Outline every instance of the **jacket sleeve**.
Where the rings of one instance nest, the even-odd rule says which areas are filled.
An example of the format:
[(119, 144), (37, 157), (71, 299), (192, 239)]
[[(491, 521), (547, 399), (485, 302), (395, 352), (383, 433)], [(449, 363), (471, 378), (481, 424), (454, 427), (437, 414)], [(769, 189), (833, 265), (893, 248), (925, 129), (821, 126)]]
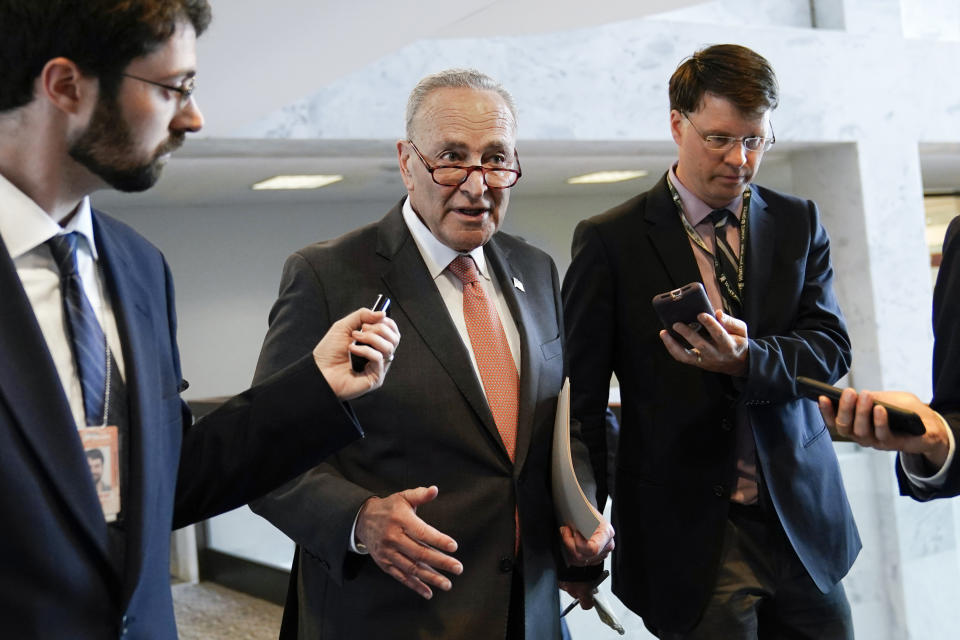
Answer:
[[(960, 320), (960, 236), (960, 215), (950, 222), (943, 245), (942, 259), (933, 295), (933, 325), (934, 341), (933, 364), (933, 397), (929, 406), (944, 417), (954, 434), (955, 442), (960, 443)], [(923, 501), (936, 498), (960, 495), (960, 464), (955, 456), (943, 486), (934, 492), (908, 482), (900, 464), (896, 465), (901, 494)]]
[(750, 337), (748, 353), (748, 373), (742, 389), (742, 398), (745, 402), (762, 404), (789, 401), (801, 395), (796, 388), (796, 376), (804, 376), (831, 383), (843, 376), (849, 369), (852, 356), (851, 347), (844, 320), (833, 290), (833, 270), (830, 257), (830, 245), (827, 233), (821, 224), (817, 207), (812, 201), (806, 201), (805, 228), (800, 230), (809, 240), (806, 253), (796, 263), (802, 279), (791, 326), (766, 334)]
[[(174, 528), (204, 519), (242, 505), (302, 473), (362, 434), (358, 422), (348, 406), (340, 402), (318, 369), (309, 348), (300, 351), (290, 364), (252, 388), (233, 398), (204, 418), (194, 423), (185, 403), (179, 401), (183, 431), (178, 472), (173, 523)], [(175, 341), (176, 330), (172, 279), (167, 268), (168, 325), (177, 380), (180, 380), (179, 358)]]
[[(349, 539), (355, 518), (361, 506), (373, 493), (345, 479), (332, 461), (321, 464), (264, 497), (251, 503), (252, 510), (268, 520), (300, 546), (302, 551), (320, 562), (338, 584), (342, 581), (344, 566), (349, 560)], [(304, 353), (309, 352), (329, 328), (331, 321), (322, 279), (314, 266), (300, 253), (291, 256), (284, 266), (279, 296), (270, 314), (270, 323), (257, 366), (254, 382), (259, 382), (282, 370)]]

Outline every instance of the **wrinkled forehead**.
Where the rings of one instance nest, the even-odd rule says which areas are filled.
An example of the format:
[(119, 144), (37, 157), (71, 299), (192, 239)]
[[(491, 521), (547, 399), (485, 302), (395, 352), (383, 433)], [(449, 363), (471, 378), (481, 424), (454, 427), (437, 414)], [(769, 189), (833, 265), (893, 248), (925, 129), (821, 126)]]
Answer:
[(497, 93), (492, 91), (462, 88), (442, 88), (431, 92), (425, 99), (414, 119), (414, 131), (422, 140), (436, 143), (457, 141), (462, 143), (489, 144), (497, 141), (504, 146), (512, 148), (515, 144), (516, 134), (516, 121), (505, 100)]

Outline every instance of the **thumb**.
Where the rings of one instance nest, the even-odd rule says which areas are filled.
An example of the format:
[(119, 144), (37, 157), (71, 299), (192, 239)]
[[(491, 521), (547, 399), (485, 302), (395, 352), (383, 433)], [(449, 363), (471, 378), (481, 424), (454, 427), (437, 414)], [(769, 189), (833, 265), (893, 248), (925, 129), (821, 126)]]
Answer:
[(419, 506), (427, 503), (435, 499), (440, 491), (435, 485), (428, 487), (420, 487), (403, 491), (401, 494), (406, 501), (415, 509)]
[(746, 325), (744, 321), (723, 312), (722, 310), (718, 309), (715, 314), (718, 321), (727, 332), (734, 335), (746, 336)]
[(374, 312), (366, 308), (359, 308), (339, 320), (334, 324), (339, 325), (348, 333), (352, 330), (359, 330), (364, 323), (369, 324), (374, 324), (385, 318), (385, 313), (381, 311)]

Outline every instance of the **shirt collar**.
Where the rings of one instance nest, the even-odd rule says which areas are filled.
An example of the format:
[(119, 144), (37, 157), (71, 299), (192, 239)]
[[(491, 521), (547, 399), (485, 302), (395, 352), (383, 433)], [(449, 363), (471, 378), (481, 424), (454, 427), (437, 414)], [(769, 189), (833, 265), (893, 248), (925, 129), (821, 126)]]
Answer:
[[(676, 168), (678, 163), (674, 163), (669, 172), (669, 179), (679, 195), (683, 208), (683, 212), (689, 223), (694, 227), (703, 222), (714, 209), (682, 184), (676, 173)], [(741, 218), (743, 197), (742, 194), (731, 201), (724, 207), (733, 213), (737, 220)]]
[(438, 277), (458, 255), (470, 255), (475, 261), (479, 274), (486, 279), (490, 279), (485, 263), (485, 258), (482, 245), (466, 253), (459, 252), (445, 245), (438, 239), (434, 235), (413, 210), (408, 196), (402, 206), (403, 218), (415, 241), (426, 264), (432, 280)]
[(66, 226), (62, 227), (31, 199), (0, 174), (0, 235), (12, 259), (16, 259), (41, 245), (54, 236), (60, 233), (78, 232), (85, 240), (95, 261), (98, 257), (93, 230), (92, 215), (89, 198), (85, 196), (80, 202), (75, 213)]

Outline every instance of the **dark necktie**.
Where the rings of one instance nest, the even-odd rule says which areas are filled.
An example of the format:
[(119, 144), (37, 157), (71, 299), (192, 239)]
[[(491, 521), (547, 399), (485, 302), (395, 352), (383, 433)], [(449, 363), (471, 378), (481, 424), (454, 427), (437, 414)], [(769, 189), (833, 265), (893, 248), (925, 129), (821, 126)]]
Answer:
[(738, 318), (742, 317), (742, 304), (738, 284), (739, 258), (727, 241), (726, 232), (726, 225), (728, 220), (735, 217), (728, 209), (716, 209), (708, 215), (715, 227), (715, 267), (718, 286), (722, 299), (724, 312)]
[(84, 291), (78, 270), (76, 253), (78, 233), (55, 236), (47, 241), (60, 272), (63, 303), (69, 333), (82, 390), (87, 426), (98, 426), (104, 423), (104, 408), (106, 385), (107, 347), (104, 333)]

